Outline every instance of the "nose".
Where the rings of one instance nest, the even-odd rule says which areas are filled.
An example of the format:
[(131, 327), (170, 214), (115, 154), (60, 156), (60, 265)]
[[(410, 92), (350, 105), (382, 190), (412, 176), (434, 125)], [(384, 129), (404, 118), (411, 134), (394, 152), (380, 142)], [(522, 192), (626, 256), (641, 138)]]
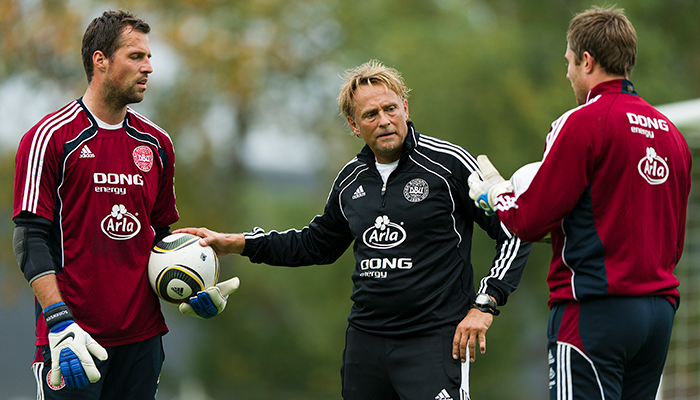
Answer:
[(391, 121), (389, 117), (384, 111), (380, 112), (379, 126), (384, 127), (388, 127), (386, 126), (390, 125)]
[(153, 72), (152, 64), (151, 63), (149, 58), (146, 58), (144, 63), (141, 69), (142, 71), (143, 72), (149, 74)]

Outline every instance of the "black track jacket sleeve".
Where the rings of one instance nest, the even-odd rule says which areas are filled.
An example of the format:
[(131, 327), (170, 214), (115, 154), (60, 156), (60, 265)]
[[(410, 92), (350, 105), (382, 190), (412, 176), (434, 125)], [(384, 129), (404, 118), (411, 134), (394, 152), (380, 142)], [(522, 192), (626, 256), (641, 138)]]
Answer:
[(282, 232), (273, 231), (267, 232), (257, 226), (252, 232), (246, 234), (246, 243), (242, 255), (249, 257), (253, 263), (264, 263), (269, 265), (294, 267), (298, 266), (332, 264), (342, 255), (352, 242), (353, 238), (347, 223), (340, 210), (337, 198), (338, 185), (336, 180), (330, 194), (323, 214), (315, 216), (307, 227), (300, 230), (292, 229)]
[(496, 215), (487, 216), (484, 211), (474, 206), (475, 221), (492, 239), (496, 240), (496, 253), (488, 275), (482, 278), (477, 293), (486, 293), (494, 297), (499, 306), (506, 304), (509, 295), (518, 288), (528, 257), (533, 245), (532, 243), (522, 241), (508, 230), (500, 221)]

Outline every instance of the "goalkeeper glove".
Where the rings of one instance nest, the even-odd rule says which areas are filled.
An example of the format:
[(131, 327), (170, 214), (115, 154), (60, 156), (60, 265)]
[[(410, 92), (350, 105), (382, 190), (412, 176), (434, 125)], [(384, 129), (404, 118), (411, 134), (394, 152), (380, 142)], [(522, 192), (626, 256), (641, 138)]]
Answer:
[(475, 203), (477, 207), (485, 211), (488, 216), (496, 214), (495, 203), (497, 196), (503, 193), (513, 191), (513, 187), (510, 181), (505, 180), (495, 168), (486, 155), (479, 155), (477, 158), (478, 165), (483, 175), (483, 181), (479, 176), (478, 172), (474, 171), (468, 178), (469, 192), (469, 196)]
[(51, 375), (51, 385), (59, 386), (63, 376), (67, 388), (83, 388), (99, 380), (101, 375), (94, 362), (90, 353), (102, 361), (106, 360), (108, 356), (107, 351), (100, 345), (74, 321), (71, 310), (61, 301), (45, 308), (43, 311), (49, 332), (48, 336), (52, 362)]
[(190, 298), (188, 302), (184, 302), (179, 305), (179, 311), (184, 314), (198, 317), (206, 319), (212, 318), (220, 313), (225, 309), (229, 295), (239, 288), (239, 278), (235, 277), (217, 284), (197, 293), (197, 295)]

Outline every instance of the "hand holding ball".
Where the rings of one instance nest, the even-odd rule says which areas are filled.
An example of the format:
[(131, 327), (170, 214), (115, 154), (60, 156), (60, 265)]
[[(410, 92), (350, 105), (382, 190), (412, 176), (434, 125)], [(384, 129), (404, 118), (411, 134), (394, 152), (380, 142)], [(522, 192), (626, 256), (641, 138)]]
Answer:
[(219, 261), (214, 251), (210, 246), (203, 247), (198, 243), (200, 238), (191, 234), (178, 233), (167, 236), (152, 249), (148, 265), (148, 277), (152, 288), (161, 299), (170, 303), (177, 304), (188, 301), (190, 297), (196, 296), (198, 292), (215, 285), (218, 281), (219, 273)]

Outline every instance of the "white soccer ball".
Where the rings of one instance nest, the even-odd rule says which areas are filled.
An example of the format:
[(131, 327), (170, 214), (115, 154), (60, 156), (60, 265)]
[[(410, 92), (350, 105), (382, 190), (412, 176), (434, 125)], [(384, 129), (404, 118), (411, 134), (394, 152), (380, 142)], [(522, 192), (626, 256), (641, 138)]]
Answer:
[(511, 183), (513, 187), (516, 198), (520, 196), (529, 186), (540, 167), (541, 163), (539, 160), (538, 162), (534, 162), (524, 165), (514, 172), (510, 179)]
[(161, 299), (174, 304), (182, 303), (199, 292), (217, 283), (219, 274), (219, 262), (214, 250), (209, 246), (204, 247), (199, 245), (199, 237), (190, 234), (176, 233), (166, 237), (153, 248), (150, 255), (148, 266), (148, 276), (151, 287)]

